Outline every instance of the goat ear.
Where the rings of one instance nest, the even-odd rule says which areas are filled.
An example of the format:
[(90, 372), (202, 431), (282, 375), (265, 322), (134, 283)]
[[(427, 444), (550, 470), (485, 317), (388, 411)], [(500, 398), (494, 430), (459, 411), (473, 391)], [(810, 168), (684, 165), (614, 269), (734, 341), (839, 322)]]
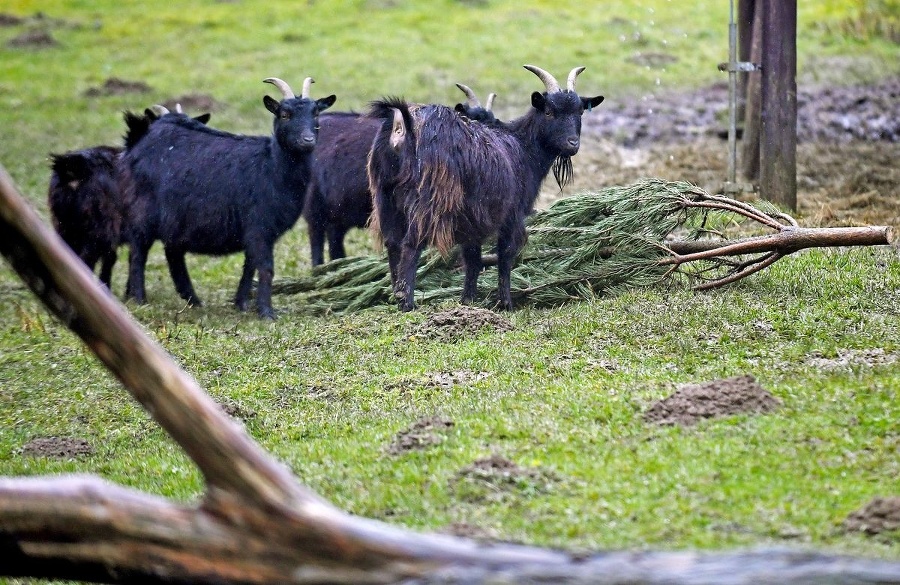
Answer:
[(585, 98), (581, 98), (583, 108), (589, 111), (604, 101), (604, 96), (597, 96), (595, 97)]
[(531, 102), (533, 107), (539, 111), (543, 111), (546, 103), (546, 95), (536, 91), (531, 94)]
[(144, 113), (147, 118), (152, 121), (158, 120), (160, 116), (155, 112), (149, 108), (145, 108)]
[(277, 115), (280, 106), (280, 102), (267, 95), (263, 97), (263, 102), (267, 110), (271, 112), (273, 115)]
[(320, 112), (326, 110), (334, 104), (336, 100), (336, 96), (334, 94), (330, 95), (330, 96), (316, 100), (317, 105)]
[[(59, 177), (61, 181), (65, 183), (80, 182), (88, 176), (90, 171), (88, 162), (82, 154), (74, 153), (66, 153), (59, 155), (51, 155), (52, 159), (52, 167)], [(77, 188), (77, 185), (69, 185), (73, 188)]]
[(193, 119), (205, 125), (210, 120), (211, 114), (209, 113), (205, 113), (195, 117)]
[(389, 143), (393, 150), (399, 151), (406, 138), (406, 128), (402, 112), (396, 108), (392, 108), (393, 112), (392, 128), (389, 140)]

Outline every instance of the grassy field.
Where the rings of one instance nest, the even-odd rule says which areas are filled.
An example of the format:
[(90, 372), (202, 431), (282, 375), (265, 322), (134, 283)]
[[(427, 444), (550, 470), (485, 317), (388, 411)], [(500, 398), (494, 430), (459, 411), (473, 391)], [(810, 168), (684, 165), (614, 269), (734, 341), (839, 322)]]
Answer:
[[(158, 246), (148, 266), (148, 306), (128, 305), (135, 317), (213, 396), (244, 422), (249, 432), (322, 496), (354, 513), (430, 531), (464, 527), (490, 537), (572, 548), (718, 548), (780, 544), (900, 559), (898, 534), (869, 537), (841, 532), (841, 520), (877, 495), (900, 495), (900, 364), (900, 259), (896, 249), (831, 250), (800, 253), (733, 287), (709, 293), (644, 289), (547, 310), (525, 309), (509, 315), (513, 331), (486, 331), (458, 340), (433, 339), (415, 334), (436, 307), (406, 315), (385, 307), (344, 316), (307, 317), (292, 297), (274, 297), (280, 320), (265, 324), (230, 307), (243, 258), (188, 258), (203, 309), (185, 309), (174, 293)], [(481, 94), (496, 90), (501, 118), (524, 110), (528, 94), (541, 84), (520, 65), (532, 62), (562, 77), (575, 65), (588, 66), (578, 81), (581, 91), (619, 101), (646, 91), (679, 91), (723, 79), (714, 67), (727, 53), (727, 3), (651, 1), (606, 3), (481, 1), (410, 2), (383, 0), (338, 3), (206, 2), (8, 2), (2, 11), (25, 20), (0, 29), (0, 161), (46, 218), (47, 153), (119, 141), (122, 111), (197, 92), (214, 98), (213, 125), (229, 131), (267, 133), (271, 120), (261, 103), (263, 77), (278, 76), (296, 85), (307, 75), (315, 76), (314, 97), (337, 93), (339, 108), (358, 110), (382, 94), (400, 94), (419, 101), (459, 102), (453, 82), (465, 82)], [(45, 312), (4, 263), (0, 267), (0, 476), (87, 472), (174, 499), (191, 500), (202, 492), (201, 478), (191, 464), (75, 338)], [(804, 80), (824, 82), (871, 79), (900, 70), (897, 46), (877, 33), (846, 36), (865, 2), (801, 2), (799, 62)], [(683, 384), (750, 373), (784, 404), (772, 415), (731, 417), (688, 428), (650, 426), (640, 417), (649, 405)], [(276, 277), (304, 276), (309, 268), (305, 226), (297, 225), (276, 247)], [(398, 433), (429, 415), (453, 421), (429, 448), (394, 454), (388, 449)], [(23, 456), (22, 447), (35, 437), (83, 437), (94, 454), (63, 460)], [(528, 470), (510, 482), (465, 474), (466, 466), (495, 453)], [(91, 97), (85, 93), (112, 77), (147, 83), (147, 93)], [(10, 48), (7, 42), (34, 29), (50, 32), (58, 47)], [(663, 68), (638, 65), (634, 55), (654, 53), (676, 57)], [(357, 232), (350, 239), (350, 253), (369, 253), (368, 237)], [(121, 294), (127, 262), (123, 249), (112, 288)]]

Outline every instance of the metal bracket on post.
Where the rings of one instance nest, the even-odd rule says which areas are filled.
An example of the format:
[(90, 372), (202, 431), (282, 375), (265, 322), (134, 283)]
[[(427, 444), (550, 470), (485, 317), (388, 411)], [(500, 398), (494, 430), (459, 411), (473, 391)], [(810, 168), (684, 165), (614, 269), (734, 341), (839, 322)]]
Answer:
[(727, 179), (722, 185), (722, 192), (726, 194), (732, 193), (757, 192), (758, 186), (751, 183), (737, 183), (736, 178), (737, 123), (736, 119), (737, 107), (737, 73), (747, 73), (761, 70), (761, 66), (755, 63), (738, 61), (737, 54), (737, 26), (734, 19), (734, 0), (730, 0), (729, 43), (729, 61), (718, 65), (718, 71), (727, 71), (729, 75), (729, 83), (728, 150), (729, 148)]

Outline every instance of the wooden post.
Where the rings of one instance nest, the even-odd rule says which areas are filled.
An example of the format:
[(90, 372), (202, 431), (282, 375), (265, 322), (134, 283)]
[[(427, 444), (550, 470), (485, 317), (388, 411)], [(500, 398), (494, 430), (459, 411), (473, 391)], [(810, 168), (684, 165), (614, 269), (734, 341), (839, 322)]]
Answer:
[[(742, 175), (747, 182), (756, 182), (759, 178), (760, 151), (761, 83), (761, 72), (757, 71), (748, 73), (746, 79), (746, 94), (743, 139), (742, 168)], [(762, 63), (762, 26), (763, 0), (745, 0), (744, 4), (753, 4), (753, 19), (752, 24), (746, 32), (742, 28), (739, 38), (744, 39), (749, 43), (750, 61), (754, 63)], [(743, 16), (744, 10), (738, 12)]]
[[(738, 60), (742, 62), (752, 62), (751, 46), (752, 46), (754, 14), (757, 0), (739, 0), (737, 15), (738, 39)], [(738, 75), (738, 105), (736, 115), (737, 119), (743, 122), (745, 118), (745, 107), (747, 96), (748, 74)]]
[(796, 135), (797, 113), (796, 78), (796, 48), (797, 0), (763, 0), (761, 101), (760, 166), (760, 193), (763, 198), (791, 210), (796, 210)]

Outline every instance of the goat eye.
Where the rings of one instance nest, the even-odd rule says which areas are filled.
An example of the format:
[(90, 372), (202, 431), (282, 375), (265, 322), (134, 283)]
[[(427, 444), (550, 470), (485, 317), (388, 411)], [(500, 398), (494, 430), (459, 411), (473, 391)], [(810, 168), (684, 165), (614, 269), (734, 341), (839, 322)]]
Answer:
[(545, 112), (545, 116), (548, 118), (553, 118), (553, 112), (549, 110), (548, 110), (546, 111)]
[(282, 120), (286, 120), (290, 119), (290, 113), (286, 112), (282, 112), (280, 116)]

